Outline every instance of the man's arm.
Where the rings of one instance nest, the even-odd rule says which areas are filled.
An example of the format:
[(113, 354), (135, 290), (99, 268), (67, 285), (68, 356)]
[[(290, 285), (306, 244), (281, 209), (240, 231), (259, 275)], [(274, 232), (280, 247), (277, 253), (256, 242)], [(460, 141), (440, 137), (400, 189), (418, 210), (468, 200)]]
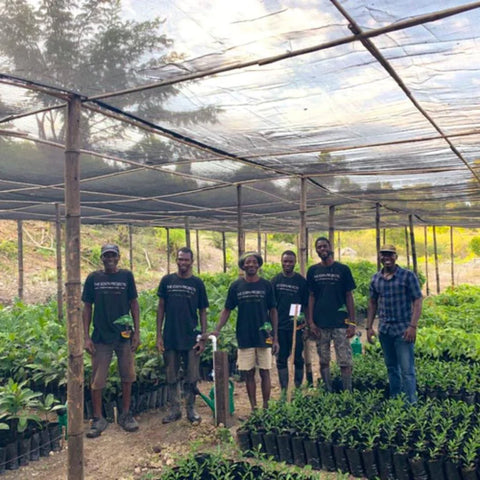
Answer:
[(231, 312), (231, 310), (224, 308), (220, 314), (220, 318), (215, 328), (215, 330), (212, 334), (218, 337), (219, 333), (221, 329), (226, 323), (227, 322)]
[(423, 298), (419, 297), (413, 301), (412, 306), (412, 315), (410, 323), (404, 335), (404, 339), (408, 342), (415, 342), (416, 338), (416, 334), (418, 323), (422, 308)]
[(198, 356), (199, 355), (205, 350), (205, 343), (208, 337), (206, 333), (207, 327), (207, 310), (208, 309), (204, 308), (199, 310), (200, 321), (201, 329), (201, 337), (199, 341), (195, 344), (193, 348)]
[(376, 333), (373, 328), (373, 324), (374, 320), (377, 310), (378, 304), (377, 300), (371, 297), (369, 300), (367, 318), (367, 323), (366, 327), (367, 333), (367, 339), (369, 343), (374, 343), (374, 338), (372, 338), (376, 336)]
[(84, 329), (84, 347), (89, 354), (94, 354), (95, 348), (89, 333), (90, 329), (90, 326), (92, 318), (92, 304), (84, 301), (84, 305), (82, 313), (82, 317)]
[(162, 333), (162, 330), (165, 311), (165, 302), (164, 298), (160, 297), (159, 296), (159, 300), (157, 310), (157, 337), (156, 346), (159, 352), (163, 354), (164, 348)]
[(130, 310), (134, 325), (134, 329), (131, 346), (131, 351), (135, 352), (140, 344), (140, 327), (139, 323), (140, 311), (139, 303), (137, 298), (135, 298), (130, 301)]
[(353, 293), (352, 291), (346, 291), (346, 306), (349, 317), (349, 322), (347, 328), (347, 338), (352, 338), (355, 334), (356, 324), (355, 309)]
[(278, 312), (276, 307), (269, 309), (269, 313), (270, 321), (272, 325), (273, 334), (272, 353), (273, 355), (277, 354), (279, 350), (278, 333)]
[(308, 323), (309, 328), (314, 337), (319, 338), (320, 334), (320, 330), (314, 322), (314, 316), (313, 316), (315, 300), (314, 294), (311, 291), (309, 295), (307, 314), (307, 318), (306, 319)]

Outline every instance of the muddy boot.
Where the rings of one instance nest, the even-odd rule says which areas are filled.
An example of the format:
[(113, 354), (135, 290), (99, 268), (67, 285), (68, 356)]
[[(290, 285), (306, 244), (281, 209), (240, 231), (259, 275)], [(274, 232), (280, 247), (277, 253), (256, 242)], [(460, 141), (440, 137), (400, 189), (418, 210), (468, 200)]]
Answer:
[(166, 424), (177, 421), (181, 418), (181, 414), (179, 396), (178, 387), (178, 383), (167, 384), (168, 402), (169, 407), (168, 414), (162, 419), (162, 423)]
[(300, 388), (301, 385), (303, 381), (303, 367), (301, 368), (295, 368), (294, 373), (294, 383), (296, 388)]
[(278, 376), (281, 389), (282, 390), (286, 390), (288, 386), (289, 377), (288, 370), (287, 368), (279, 368), (278, 371)]
[(185, 384), (184, 388), (185, 392), (186, 412), (188, 420), (192, 423), (197, 423), (201, 421), (201, 417), (195, 410), (196, 386), (197, 385), (191, 384)]

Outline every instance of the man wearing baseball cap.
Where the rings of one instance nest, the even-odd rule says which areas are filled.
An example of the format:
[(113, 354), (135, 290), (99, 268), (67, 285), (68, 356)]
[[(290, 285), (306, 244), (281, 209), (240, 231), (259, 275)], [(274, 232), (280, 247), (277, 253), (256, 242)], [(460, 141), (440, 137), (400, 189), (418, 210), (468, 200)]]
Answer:
[[(104, 269), (90, 273), (85, 282), (82, 297), (84, 304), (82, 315), (84, 327), (85, 348), (92, 358), (91, 396), (93, 407), (93, 419), (90, 430), (86, 433), (88, 438), (99, 437), (108, 424), (102, 413), (102, 391), (105, 386), (113, 351), (117, 354), (119, 372), (122, 384), (122, 412), (119, 417), (118, 422), (125, 431), (132, 432), (138, 430), (138, 424), (130, 412), (131, 386), (136, 379), (134, 359), (134, 353), (139, 345), (139, 307), (135, 282), (132, 271), (117, 268), (120, 257), (119, 247), (114, 244), (104, 244), (101, 249), (101, 258)], [(90, 327), (93, 312), (93, 333), (90, 337)]]
[(420, 285), (417, 277), (412, 271), (402, 268), (396, 264), (397, 252), (395, 245), (388, 244), (381, 247), (379, 255), (383, 268), (372, 277), (370, 288), (370, 296), (367, 320), (367, 339), (371, 344), (374, 340), (376, 333), (373, 327), (374, 318), (377, 313), (379, 318), (379, 338), (384, 355), (384, 360), (388, 371), (390, 395), (394, 397), (403, 392), (408, 402), (414, 405), (417, 401), (416, 386), (416, 376), (414, 360), (414, 343), (416, 339), (416, 331), (422, 307), (422, 295)]
[(219, 321), (213, 334), (218, 336), (220, 330), (226, 323), (232, 310), (238, 306), (236, 333), (238, 345), (238, 368), (245, 373), (246, 388), (252, 410), (256, 407), (256, 393), (255, 370), (258, 365), (260, 373), (263, 407), (267, 408), (271, 390), (270, 371), (272, 367), (272, 353), (276, 354), (279, 348), (277, 331), (278, 325), (276, 303), (272, 284), (258, 275), (258, 270), (263, 264), (263, 258), (257, 252), (248, 252), (240, 257), (238, 265), (245, 273), (244, 277), (238, 279), (230, 285), (224, 308), (221, 313)]

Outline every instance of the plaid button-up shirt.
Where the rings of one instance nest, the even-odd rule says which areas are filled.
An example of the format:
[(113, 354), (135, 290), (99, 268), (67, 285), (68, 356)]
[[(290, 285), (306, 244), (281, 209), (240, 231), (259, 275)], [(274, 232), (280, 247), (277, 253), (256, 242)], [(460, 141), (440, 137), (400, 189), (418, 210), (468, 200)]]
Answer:
[(396, 336), (403, 335), (411, 321), (412, 309), (412, 304), (414, 300), (422, 297), (421, 291), (418, 279), (412, 271), (402, 268), (397, 265), (393, 277), (388, 280), (383, 277), (383, 269), (375, 274), (372, 278), (370, 286), (370, 297), (377, 301), (377, 312), (379, 319), (379, 332), (385, 334)]

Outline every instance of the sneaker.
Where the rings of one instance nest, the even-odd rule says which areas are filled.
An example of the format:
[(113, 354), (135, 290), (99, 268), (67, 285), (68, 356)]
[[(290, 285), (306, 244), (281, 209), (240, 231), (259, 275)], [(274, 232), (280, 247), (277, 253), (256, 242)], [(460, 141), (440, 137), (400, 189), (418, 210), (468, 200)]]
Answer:
[(100, 436), (103, 431), (107, 428), (108, 424), (107, 420), (103, 417), (98, 417), (100, 418), (93, 418), (92, 425), (91, 423), (90, 429), (86, 434), (87, 438), (95, 438)]
[(139, 425), (130, 412), (126, 412), (128, 413), (122, 414), (120, 415), (118, 419), (118, 423), (125, 431), (129, 432), (133, 432), (138, 430), (139, 429)]

